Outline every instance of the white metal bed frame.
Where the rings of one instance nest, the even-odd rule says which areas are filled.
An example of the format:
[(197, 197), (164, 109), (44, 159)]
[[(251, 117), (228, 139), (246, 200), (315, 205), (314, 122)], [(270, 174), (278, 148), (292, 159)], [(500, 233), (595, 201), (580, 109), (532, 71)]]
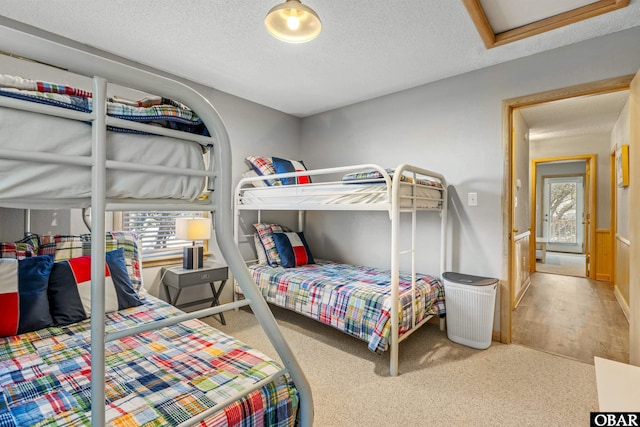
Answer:
[[(240, 216), (242, 211), (258, 211), (258, 222), (261, 222), (261, 210), (277, 211), (288, 210), (298, 211), (298, 230), (304, 230), (305, 223), (304, 211), (312, 210), (367, 211), (387, 211), (391, 222), (391, 318), (391, 335), (389, 340), (390, 352), (390, 376), (398, 376), (399, 343), (434, 316), (428, 316), (416, 325), (414, 312), (412, 312), (412, 328), (400, 337), (399, 332), (398, 305), (400, 295), (399, 290), (400, 256), (407, 254), (411, 255), (412, 299), (412, 306), (415, 307), (416, 263), (416, 236), (417, 214), (422, 211), (435, 211), (440, 213), (440, 278), (446, 270), (447, 236), (447, 184), (444, 175), (414, 166), (406, 164), (397, 165), (392, 178), (382, 166), (371, 164), (356, 165), (312, 170), (272, 175), (264, 177), (245, 177), (237, 184), (235, 192), (235, 217), (234, 230), (236, 242), (240, 245)], [(286, 187), (299, 187), (313, 185), (320, 187), (324, 184), (334, 185), (344, 182), (330, 180), (335, 176), (364, 170), (377, 171), (383, 179), (362, 180), (357, 182), (385, 182), (384, 190), (376, 189), (372, 193), (385, 192), (386, 196), (379, 201), (368, 203), (341, 203), (329, 204), (323, 203), (324, 198), (332, 193), (321, 193), (319, 201), (314, 201), (312, 196), (303, 202), (297, 203), (293, 194), (290, 203), (280, 201), (272, 204), (266, 202), (252, 203), (243, 196), (246, 190), (259, 190), (268, 193), (270, 188), (280, 189), (283, 187), (273, 187), (255, 188), (252, 183), (268, 179), (307, 176), (326, 179), (321, 183), (296, 185)], [(415, 195), (417, 178), (437, 178), (442, 185), (441, 197), (437, 199)], [(409, 249), (401, 250), (400, 233), (401, 213), (411, 214), (411, 244)], [(424, 199), (438, 202), (438, 207), (432, 208), (417, 207), (417, 201)], [(409, 186), (412, 190), (410, 195), (400, 195), (401, 186)], [(412, 178), (412, 182), (399, 181), (403, 174)], [(411, 207), (401, 207), (401, 200), (409, 200)], [(253, 243), (252, 235), (242, 235), (249, 243)], [(444, 330), (444, 319), (440, 319), (440, 329)], [(354, 186), (354, 190), (359, 190), (358, 184), (348, 184)], [(364, 194), (357, 191), (358, 196)]]
[[(224, 124), (213, 106), (195, 90), (181, 83), (131, 65), (125, 60), (42, 30), (0, 16), (0, 50), (53, 65), (64, 66), (73, 72), (93, 78), (94, 112), (84, 113), (4, 97), (0, 97), (0, 106), (24, 110), (92, 123), (92, 156), (73, 157), (44, 153), (0, 149), (1, 159), (84, 166), (91, 169), (92, 191), (91, 199), (83, 200), (83, 206), (91, 206), (93, 213), (91, 223), (92, 234), (91, 365), (91, 426), (100, 427), (105, 426), (105, 346), (108, 342), (139, 333), (249, 305), (284, 364), (284, 369), (257, 383), (250, 389), (181, 424), (185, 426), (194, 424), (222, 409), (230, 403), (258, 389), (286, 372), (290, 374), (299, 394), (299, 418), (302, 426), (313, 425), (313, 403), (310, 385), (278, 327), (271, 311), (259, 292), (233, 239), (232, 214), (231, 146)], [(246, 301), (237, 301), (220, 306), (178, 316), (112, 333), (105, 333), (104, 269), (103, 260), (105, 256), (105, 227), (104, 212), (123, 210), (211, 211), (217, 242), (233, 275), (247, 297)], [(106, 158), (106, 125), (149, 132), (195, 142), (209, 147), (209, 170), (205, 171), (111, 161)], [(176, 99), (190, 106), (204, 122), (212, 136), (206, 137), (113, 118), (106, 115), (106, 99), (107, 79), (111, 82)], [(213, 197), (206, 201), (193, 202), (174, 200), (112, 200), (105, 197), (106, 170), (139, 171), (208, 178)], [(17, 199), (0, 205), (14, 207), (22, 204), (24, 208), (34, 207), (33, 201)], [(57, 200), (56, 208), (77, 207), (78, 200)]]

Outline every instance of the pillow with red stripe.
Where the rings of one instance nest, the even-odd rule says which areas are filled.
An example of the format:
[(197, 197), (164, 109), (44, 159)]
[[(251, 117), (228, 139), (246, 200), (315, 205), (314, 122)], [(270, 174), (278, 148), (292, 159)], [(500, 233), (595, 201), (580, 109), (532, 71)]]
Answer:
[(277, 224), (259, 223), (254, 225), (265, 252), (267, 262), (271, 267), (279, 266), (281, 263), (280, 257), (274, 241), (272, 237), (272, 233), (277, 232), (288, 232), (291, 230), (285, 226), (281, 226)]
[[(84, 320), (91, 316), (91, 256), (82, 256), (63, 261), (56, 262), (53, 266), (49, 280), (48, 294), (54, 324), (58, 326), (66, 325)], [(106, 253), (105, 276), (105, 312), (108, 313), (143, 304), (135, 292), (127, 271), (124, 258), (124, 249), (120, 248)]]
[(286, 268), (296, 267), (298, 266), (315, 263), (308, 245), (304, 237), (303, 232), (291, 232), (279, 233), (277, 232), (272, 234), (272, 236), (281, 259), (281, 265)]
[[(284, 159), (276, 157), (272, 157), (272, 161), (275, 172), (279, 174), (284, 173), (299, 172), (306, 171), (307, 169), (303, 162), (299, 161)], [(283, 185), (308, 184), (312, 182), (309, 176), (297, 176), (299, 177), (279, 178)]]
[(41, 329), (53, 325), (53, 320), (50, 314), (49, 304), (47, 296), (47, 286), (51, 270), (54, 263), (52, 256), (35, 256), (23, 259), (0, 259), (0, 336), (11, 336)]

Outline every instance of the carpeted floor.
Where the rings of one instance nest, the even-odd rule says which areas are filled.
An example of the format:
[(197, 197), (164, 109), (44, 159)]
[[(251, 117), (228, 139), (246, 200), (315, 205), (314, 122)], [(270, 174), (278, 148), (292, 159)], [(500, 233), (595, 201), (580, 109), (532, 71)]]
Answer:
[[(533, 426), (584, 426), (589, 424), (589, 412), (598, 409), (594, 366), (512, 344), (505, 345), (494, 342), (487, 350), (477, 350), (451, 342), (437, 325), (427, 324), (400, 344), (400, 376), (388, 377), (388, 354), (377, 355), (369, 351), (365, 343), (300, 315), (272, 306), (275, 317), (311, 384), (315, 411), (315, 426)], [(207, 318), (207, 322), (279, 360), (250, 310), (242, 309), (225, 313), (228, 326), (222, 326), (217, 319)]]

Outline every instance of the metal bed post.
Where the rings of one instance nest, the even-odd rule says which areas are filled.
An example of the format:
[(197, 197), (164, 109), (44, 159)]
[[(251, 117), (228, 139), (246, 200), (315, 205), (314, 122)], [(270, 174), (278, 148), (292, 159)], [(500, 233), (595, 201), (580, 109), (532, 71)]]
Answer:
[(105, 247), (105, 217), (104, 213), (106, 208), (105, 196), (106, 192), (106, 90), (107, 84), (105, 79), (94, 77), (93, 82), (93, 91), (92, 154), (92, 164), (91, 168), (92, 184), (91, 204), (94, 212), (91, 221), (92, 226), (91, 265), (91, 409), (92, 425), (97, 426), (105, 425), (105, 277), (104, 273)]
[(399, 354), (399, 324), (398, 313), (399, 291), (399, 212), (400, 206), (399, 199), (400, 173), (395, 173), (392, 179), (392, 198), (390, 218), (391, 218), (391, 320), (391, 335), (389, 340), (390, 346), (390, 376), (398, 376)]
[(31, 210), (29, 209), (24, 209), (24, 232), (30, 232), (31, 230)]

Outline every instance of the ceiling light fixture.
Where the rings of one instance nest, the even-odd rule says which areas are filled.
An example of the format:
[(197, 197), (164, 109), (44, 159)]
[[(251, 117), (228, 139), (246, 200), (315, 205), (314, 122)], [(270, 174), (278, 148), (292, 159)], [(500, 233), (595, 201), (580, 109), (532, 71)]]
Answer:
[(315, 11), (309, 7), (301, 4), (300, 0), (287, 0), (283, 3), (277, 5), (270, 10), (265, 18), (265, 26), (269, 33), (276, 38), (282, 41), (290, 43), (304, 43), (313, 40), (320, 34), (322, 27), (321, 21)]

